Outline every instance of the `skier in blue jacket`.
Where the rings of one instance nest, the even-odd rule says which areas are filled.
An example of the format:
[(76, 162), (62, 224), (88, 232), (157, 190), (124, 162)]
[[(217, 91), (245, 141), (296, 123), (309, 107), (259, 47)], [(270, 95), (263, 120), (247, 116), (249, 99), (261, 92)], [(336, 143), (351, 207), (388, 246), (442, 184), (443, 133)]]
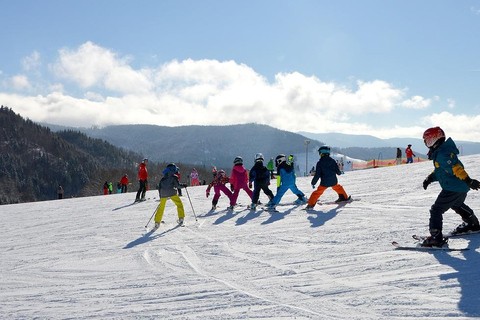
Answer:
[(300, 204), (308, 202), (303, 192), (298, 189), (296, 185), (296, 177), (295, 172), (292, 161), (290, 166), (287, 162), (287, 157), (283, 154), (281, 154), (276, 157), (275, 162), (277, 169), (277, 181), (278, 189), (276, 194), (274, 198), (267, 204), (266, 208), (273, 210), (278, 204), (281, 200), (286, 191), (291, 190), (298, 198), (294, 203)]
[(470, 231), (476, 231), (480, 230), (479, 222), (472, 209), (465, 204), (464, 202), (470, 189), (478, 190), (480, 186), (480, 181), (470, 178), (457, 156), (459, 152), (453, 140), (449, 138), (446, 140), (444, 131), (439, 127), (428, 128), (424, 133), (423, 137), (425, 144), (429, 149), (428, 158), (434, 162), (434, 171), (423, 181), (423, 188), (426, 190), (429, 184), (435, 181), (439, 182), (442, 189), (435, 202), (431, 207), (429, 226), (430, 235), (421, 245), (431, 247), (440, 247), (448, 241), (442, 235), (443, 215), (450, 208), (460, 215), (463, 221), (452, 233), (466, 233)]

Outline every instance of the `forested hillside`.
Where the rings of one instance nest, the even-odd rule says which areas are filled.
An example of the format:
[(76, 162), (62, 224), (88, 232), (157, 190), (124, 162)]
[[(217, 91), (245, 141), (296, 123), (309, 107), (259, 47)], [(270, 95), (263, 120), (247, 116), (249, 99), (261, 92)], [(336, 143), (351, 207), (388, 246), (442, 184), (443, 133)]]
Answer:
[[(52, 132), (49, 128), (41, 126), (28, 119), (23, 118), (8, 107), (0, 106), (0, 204), (28, 202), (53, 199), (57, 198), (57, 189), (60, 184), (65, 191), (64, 197), (88, 196), (101, 194), (104, 181), (113, 182), (114, 186), (124, 174), (128, 174), (132, 183), (129, 190), (134, 192), (138, 188), (137, 179), (137, 166), (142, 158), (139, 154), (122, 150), (103, 140), (91, 138), (83, 133), (70, 130)], [(154, 188), (158, 182), (165, 164), (150, 161), (148, 169), (149, 175), (150, 188)], [(204, 179), (209, 179), (211, 168), (196, 168)], [(179, 164), (183, 171), (186, 179), (192, 167)]]

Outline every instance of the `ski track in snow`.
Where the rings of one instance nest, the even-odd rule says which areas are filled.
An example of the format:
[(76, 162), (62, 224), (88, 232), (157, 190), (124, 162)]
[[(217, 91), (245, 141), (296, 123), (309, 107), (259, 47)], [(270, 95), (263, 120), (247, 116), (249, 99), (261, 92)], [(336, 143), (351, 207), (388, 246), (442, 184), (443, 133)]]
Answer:
[[(251, 211), (243, 207), (233, 211), (227, 211), (228, 201), (222, 195), (217, 210), (210, 211), (211, 199), (205, 199), (205, 186), (188, 188), (199, 221), (194, 219), (188, 198), (182, 197), (186, 212), (186, 227), (176, 227), (176, 209), (172, 202), (167, 203), (163, 224), (154, 232), (144, 232), (143, 227), (159, 203), (154, 200), (131, 206), (135, 193), (1, 206), (0, 243), (0, 319), (350, 319), (403, 319), (407, 318), (464, 319), (480, 316), (480, 298), (477, 271), (479, 262), (480, 235), (450, 239), (453, 247), (470, 246), (468, 252), (413, 252), (396, 250), (391, 244), (393, 240), (407, 244), (413, 244), (412, 234), (427, 234), (429, 209), (441, 188), (433, 183), (426, 192), (420, 184), (433, 168), (431, 162), (411, 165), (349, 172), (339, 177), (340, 182), (356, 201), (340, 205), (329, 203), (337, 198), (332, 189), (326, 191), (312, 213), (293, 203), (297, 196), (287, 191), (277, 212)], [(470, 156), (462, 159), (470, 176), (480, 178), (480, 156)], [(460, 218), (451, 211), (444, 214), (444, 229), (448, 231), (460, 223)], [(470, 191), (466, 203), (480, 213), (480, 192)], [(312, 192), (310, 177), (297, 179), (297, 186), (308, 195)], [(245, 205), (250, 201), (242, 191), (238, 200)], [(158, 195), (156, 191), (148, 191), (151, 200)], [(263, 193), (260, 201), (267, 203)]]

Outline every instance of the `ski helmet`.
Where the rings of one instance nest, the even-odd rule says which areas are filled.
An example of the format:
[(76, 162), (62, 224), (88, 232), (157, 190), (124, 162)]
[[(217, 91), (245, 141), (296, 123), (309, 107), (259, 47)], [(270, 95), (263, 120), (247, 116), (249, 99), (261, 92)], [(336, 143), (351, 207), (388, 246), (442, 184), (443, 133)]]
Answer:
[(434, 147), (438, 142), (444, 142), (445, 140), (445, 134), (443, 130), (439, 127), (437, 126), (438, 127), (433, 127), (426, 130), (423, 135), (424, 142), (427, 147), (430, 148)]
[(224, 170), (220, 170), (216, 172), (218, 173), (217, 174), (220, 176), (226, 175), (225, 171)]
[(167, 171), (175, 173), (179, 171), (179, 168), (173, 163), (171, 163), (167, 165), (165, 171)]
[(264, 158), (262, 153), (257, 153), (255, 156), (255, 162), (262, 161), (264, 161)]
[(277, 156), (275, 160), (276, 166), (278, 167), (281, 163), (286, 162), (286, 156), (283, 154), (281, 154)]
[(325, 154), (330, 154), (331, 150), (331, 148), (329, 146), (325, 145), (323, 146), (321, 146), (318, 150), (318, 151), (320, 155)]
[(237, 164), (243, 164), (243, 158), (241, 156), (237, 156), (237, 158), (236, 156), (233, 163), (236, 165)]

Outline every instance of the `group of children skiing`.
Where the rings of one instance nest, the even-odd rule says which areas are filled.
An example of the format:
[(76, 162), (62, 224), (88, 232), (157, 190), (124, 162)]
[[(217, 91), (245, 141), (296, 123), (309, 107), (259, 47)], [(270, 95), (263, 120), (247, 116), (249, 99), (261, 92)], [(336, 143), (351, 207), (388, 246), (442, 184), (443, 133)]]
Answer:
[[(206, 197), (208, 198), (213, 187), (212, 210), (215, 210), (222, 192), (228, 197), (231, 210), (236, 206), (239, 193), (243, 189), (251, 199), (250, 209), (254, 209), (260, 204), (259, 197), (261, 191), (268, 197), (269, 201), (265, 206), (265, 210), (274, 210), (289, 189), (297, 196), (296, 204), (303, 204), (308, 202), (306, 209), (312, 209), (326, 189), (331, 188), (338, 194), (338, 198), (335, 202), (340, 203), (352, 199), (338, 182), (337, 176), (342, 174), (335, 160), (330, 157), (331, 149), (327, 146), (321, 146), (318, 150), (320, 158), (315, 167), (315, 174), (310, 182), (314, 190), (307, 201), (304, 193), (297, 188), (292, 155), (288, 157), (283, 154), (278, 155), (275, 160), (275, 165), (277, 169), (277, 187), (275, 196), (269, 186), (272, 179), (271, 169), (264, 165), (264, 158), (261, 152), (255, 155), (255, 164), (249, 171), (244, 167), (242, 157), (237, 156), (234, 160), (230, 178), (224, 170), (215, 170), (213, 180), (206, 189)], [(430, 235), (423, 241), (422, 246), (429, 247), (442, 247), (449, 239), (443, 236), (442, 228), (443, 214), (450, 208), (462, 217), (463, 222), (451, 234), (459, 234), (480, 231), (480, 224), (472, 209), (464, 203), (469, 189), (479, 190), (480, 182), (469, 177), (458, 157), (459, 151), (451, 138), (446, 139), (444, 131), (439, 127), (434, 127), (426, 130), (423, 135), (425, 145), (429, 148), (428, 157), (434, 164), (434, 171), (423, 181), (423, 189), (427, 189), (428, 185), (435, 181), (439, 182), (442, 189), (430, 210), (430, 220), (429, 225)], [(185, 214), (181, 200), (178, 196), (177, 190), (187, 185), (180, 183), (178, 177), (174, 174), (179, 171), (175, 164), (169, 164), (163, 172), (164, 176), (159, 184), (160, 202), (155, 214), (155, 227), (157, 228), (161, 221), (167, 200), (171, 199), (177, 206), (179, 224), (183, 224)], [(230, 190), (226, 187), (230, 182)]]

